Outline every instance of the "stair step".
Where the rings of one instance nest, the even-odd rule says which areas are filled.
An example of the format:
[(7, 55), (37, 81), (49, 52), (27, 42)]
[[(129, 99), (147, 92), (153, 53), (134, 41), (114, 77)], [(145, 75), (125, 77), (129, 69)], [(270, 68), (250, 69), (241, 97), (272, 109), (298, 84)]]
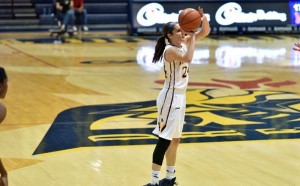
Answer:
[(10, 9), (0, 9), (0, 14), (12, 14), (12, 10)]
[(16, 7), (33, 7), (32, 3), (14, 3), (13, 6)]
[(4, 7), (2, 8), (12, 7), (12, 3), (0, 3), (0, 8), (1, 8)]
[[(26, 29), (52, 29), (57, 28), (57, 26), (49, 25), (29, 25), (24, 28), (25, 27), (21, 25), (9, 26), (5, 26), (7, 25), (1, 26), (0, 24), (0, 30), (5, 29), (7, 30), (12, 29), (21, 29), (19, 30)], [(111, 25), (88, 25), (89, 29), (92, 30), (125, 30), (127, 29), (127, 25), (125, 24), (115, 24)]]
[[(15, 4), (20, 3), (32, 3), (32, 0), (13, 0)], [(11, 1), (12, 0), (10, 0), (10, 1)]]
[(27, 26), (32, 25), (38, 25), (39, 23), (39, 19), (24, 19), (20, 20), (12, 19), (1, 19), (0, 22), (0, 26), (12, 26), (21, 25), (23, 28), (25, 24)]
[(12, 14), (0, 14), (0, 18), (3, 19), (7, 19), (11, 18), (12, 20), (13, 16)]
[(37, 17), (36, 14), (32, 13), (15, 13), (15, 16), (16, 18), (21, 17), (35, 17), (36, 18)]
[(0, 3), (0, 9), (3, 8), (1, 9), (14, 8), (20, 8), (24, 7), (29, 8), (34, 8), (34, 6), (30, 3), (15, 4), (4, 3)]
[(19, 14), (34, 14), (35, 16), (35, 10), (31, 8), (30, 9), (26, 8), (21, 8), (23, 9), (14, 9), (14, 13)]
[(0, 5), (2, 3), (10, 3), (11, 5), (12, 1), (13, 0), (1, 0), (1, 1)]

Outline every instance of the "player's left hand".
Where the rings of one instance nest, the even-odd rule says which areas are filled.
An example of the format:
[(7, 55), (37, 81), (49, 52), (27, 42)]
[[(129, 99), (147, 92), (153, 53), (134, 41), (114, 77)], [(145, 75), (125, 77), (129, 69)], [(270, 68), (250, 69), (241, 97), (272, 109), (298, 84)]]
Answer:
[(199, 15), (200, 13), (201, 19), (202, 21), (207, 20), (207, 18), (205, 14), (204, 13), (203, 7), (202, 9), (199, 5), (198, 9)]
[(198, 10), (199, 14), (200, 12), (201, 18), (204, 14), (203, 7), (202, 9), (199, 5)]
[(298, 51), (300, 51), (300, 43), (295, 43), (293, 50)]

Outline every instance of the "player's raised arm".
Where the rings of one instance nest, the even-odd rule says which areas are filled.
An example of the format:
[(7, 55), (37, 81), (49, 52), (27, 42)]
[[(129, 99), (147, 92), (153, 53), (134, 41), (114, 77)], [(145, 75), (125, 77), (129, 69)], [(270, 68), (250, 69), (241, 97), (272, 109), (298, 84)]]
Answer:
[(200, 8), (199, 6), (198, 10), (201, 16), (202, 25), (200, 29), (200, 31), (199, 29), (196, 33), (196, 41), (198, 41), (203, 38), (207, 36), (208, 35), (209, 35), (211, 28), (210, 30), (210, 25), (205, 14), (204, 13), (203, 8)]
[[(195, 36), (195, 40), (196, 42), (202, 39), (208, 35), (209, 35), (211, 28), (210, 30), (210, 25), (205, 14), (204, 13), (203, 8), (198, 7), (200, 8), (198, 8), (199, 13), (201, 16), (201, 27), (196, 31)], [(190, 37), (189, 34), (187, 34), (183, 29), (183, 33), (184, 31), (186, 35), (186, 40), (185, 44), (187, 44), (188, 45), (190, 41)]]

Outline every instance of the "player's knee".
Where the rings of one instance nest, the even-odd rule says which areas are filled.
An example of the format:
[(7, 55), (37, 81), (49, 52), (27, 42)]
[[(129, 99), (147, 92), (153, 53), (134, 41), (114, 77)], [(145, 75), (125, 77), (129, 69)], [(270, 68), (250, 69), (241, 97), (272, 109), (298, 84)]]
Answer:
[(172, 144), (177, 145), (179, 145), (181, 139), (179, 138), (173, 138), (172, 140)]
[(170, 140), (162, 139), (164, 138), (159, 138), (157, 144), (153, 153), (153, 163), (157, 164), (158, 165), (162, 165), (164, 157), (165, 154), (171, 142)]

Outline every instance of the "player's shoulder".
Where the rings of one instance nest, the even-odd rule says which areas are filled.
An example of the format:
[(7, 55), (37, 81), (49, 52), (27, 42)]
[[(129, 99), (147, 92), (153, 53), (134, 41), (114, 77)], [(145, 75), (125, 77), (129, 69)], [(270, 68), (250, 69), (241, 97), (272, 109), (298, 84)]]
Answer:
[(181, 44), (182, 50), (187, 50), (187, 45), (184, 43)]

